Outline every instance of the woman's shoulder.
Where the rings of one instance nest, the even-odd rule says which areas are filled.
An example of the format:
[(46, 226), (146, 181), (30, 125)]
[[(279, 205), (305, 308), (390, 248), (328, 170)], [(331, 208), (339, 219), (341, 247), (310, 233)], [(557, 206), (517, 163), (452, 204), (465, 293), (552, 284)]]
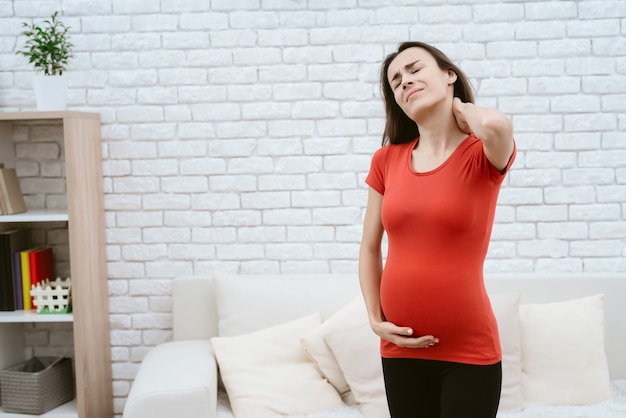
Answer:
[(473, 153), (483, 153), (483, 148), (482, 141), (477, 137), (476, 137), (474, 133), (470, 133), (459, 146), (460, 151), (469, 151)]
[(410, 143), (402, 143), (400, 144), (388, 144), (384, 145), (380, 148), (375, 151), (373, 157), (373, 162), (383, 165), (389, 160), (394, 160), (405, 154), (403, 151), (410, 147)]
[(403, 153), (407, 149), (413, 148), (419, 139), (419, 137), (410, 141), (399, 143), (388, 143), (376, 151), (379, 153), (392, 154)]

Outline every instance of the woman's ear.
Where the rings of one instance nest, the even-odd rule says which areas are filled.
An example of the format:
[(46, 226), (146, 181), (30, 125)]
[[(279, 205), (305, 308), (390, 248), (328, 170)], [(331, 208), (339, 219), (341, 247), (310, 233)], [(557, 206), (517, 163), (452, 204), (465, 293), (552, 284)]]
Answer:
[(448, 84), (451, 84), (455, 83), (458, 77), (456, 73), (454, 71), (450, 70), (448, 70)]

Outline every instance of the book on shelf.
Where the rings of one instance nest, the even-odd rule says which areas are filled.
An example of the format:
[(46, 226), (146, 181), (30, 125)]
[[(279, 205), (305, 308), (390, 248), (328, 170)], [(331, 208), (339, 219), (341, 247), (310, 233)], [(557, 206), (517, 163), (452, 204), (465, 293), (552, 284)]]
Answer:
[(0, 168), (0, 199), (4, 216), (12, 214), (26, 212), (26, 207), (18, 177), (14, 168)]
[(14, 253), (13, 268), (14, 279), (15, 301), (15, 305), (16, 310), (24, 310), (23, 298), (22, 283), (21, 268), (21, 264), (20, 251)]
[(0, 215), (4, 215), (8, 214), (5, 202), (5, 199), (2, 192), (0, 190)]
[(14, 290), (12, 285), (13, 281), (9, 284), (6, 278), (8, 267), (10, 267), (10, 263), (6, 263), (5, 254), (9, 254), (8, 241), (7, 237), (3, 234), (0, 237), (0, 254), (2, 254), (2, 263), (0, 266), (0, 311), (11, 311), (15, 309), (14, 296)]
[[(53, 251), (51, 247), (39, 247), (41, 248), (36, 248), (29, 252), (30, 270), (30, 284), (31, 290), (39, 284), (47, 280), (54, 281), (54, 268)], [(31, 308), (35, 309), (37, 308), (35, 300), (31, 296)]]
[(6, 214), (6, 210), (4, 200), (2, 193), (0, 193), (0, 215), (4, 215)]
[(30, 291), (31, 284), (30, 271), (30, 261), (29, 254), (31, 250), (25, 250), (20, 252), (21, 270), (22, 291), (23, 305), (23, 310), (31, 310), (32, 307)]
[(30, 248), (17, 252), (16, 257), (19, 257), (19, 277), (15, 277), (16, 284), (20, 282), (21, 290), (15, 292), (17, 298), (19, 293), (21, 293), (21, 309), (26, 310), (36, 309), (34, 298), (31, 294), (31, 289), (35, 286), (47, 280), (52, 280), (54, 277), (54, 259), (52, 247), (44, 246), (45, 247)]
[(0, 311), (12, 311), (17, 309), (18, 305), (16, 298), (18, 293), (16, 289), (16, 278), (15, 274), (16, 268), (16, 260), (15, 255), (30, 247), (30, 231), (27, 229), (20, 229), (16, 228), (0, 232), (0, 259), (1, 263), (0, 270)]

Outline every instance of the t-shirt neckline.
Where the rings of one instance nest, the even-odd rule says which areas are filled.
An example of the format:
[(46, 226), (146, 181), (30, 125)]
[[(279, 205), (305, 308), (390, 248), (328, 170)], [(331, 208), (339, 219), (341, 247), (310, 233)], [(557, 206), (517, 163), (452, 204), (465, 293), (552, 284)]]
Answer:
[(474, 137), (473, 132), (467, 136), (443, 162), (438, 166), (429, 171), (419, 172), (414, 169), (412, 163), (412, 152), (415, 148), (419, 140), (419, 136), (414, 139), (410, 144), (408, 148), (407, 159), (407, 163), (410, 174), (421, 176), (434, 174), (442, 169), (449, 164), (449, 163), (462, 149), (467, 147), (472, 141), (468, 140)]

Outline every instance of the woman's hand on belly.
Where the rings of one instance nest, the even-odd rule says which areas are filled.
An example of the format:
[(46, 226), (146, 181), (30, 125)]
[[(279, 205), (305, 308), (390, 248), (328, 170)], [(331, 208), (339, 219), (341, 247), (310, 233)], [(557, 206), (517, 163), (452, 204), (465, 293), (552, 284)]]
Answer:
[(400, 347), (413, 348), (427, 348), (439, 343), (439, 339), (431, 335), (417, 336), (413, 335), (413, 330), (409, 327), (402, 327), (387, 321), (383, 321), (371, 325), (374, 332), (382, 338)]

